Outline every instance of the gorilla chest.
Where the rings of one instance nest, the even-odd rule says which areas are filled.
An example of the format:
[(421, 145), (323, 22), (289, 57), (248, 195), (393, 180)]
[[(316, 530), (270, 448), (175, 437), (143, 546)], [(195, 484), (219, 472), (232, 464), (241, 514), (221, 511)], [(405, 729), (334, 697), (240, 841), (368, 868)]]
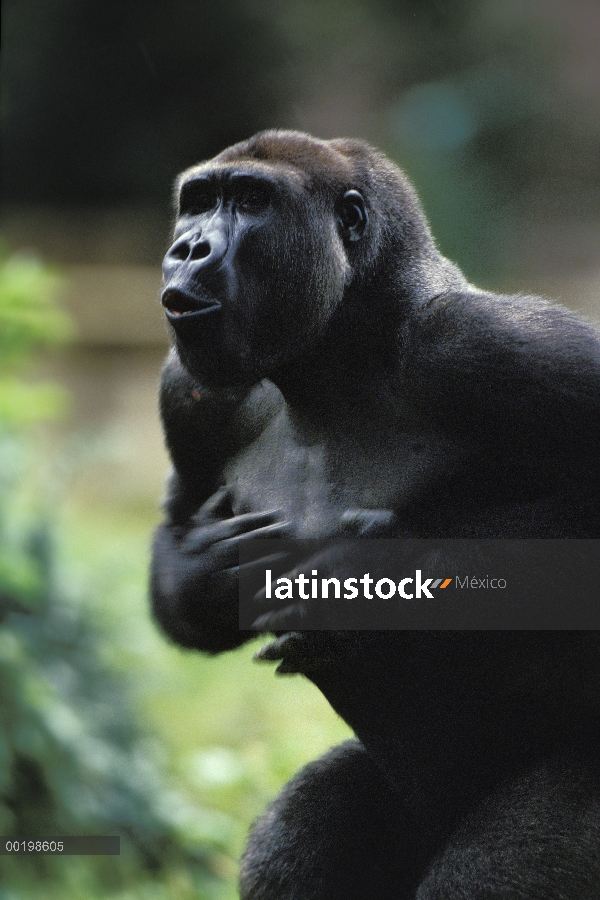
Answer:
[(340, 516), (348, 509), (381, 509), (398, 511), (416, 499), (437, 477), (444, 454), (438, 438), (423, 439), (423, 435), (384, 430), (369, 434), (349, 434), (338, 439), (304, 443), (297, 440), (286, 419), (271, 424), (257, 440), (237, 454), (226, 466), (224, 472), (227, 483), (233, 487), (234, 513), (279, 510), (292, 525), (296, 536), (305, 538), (327, 536), (337, 533)]

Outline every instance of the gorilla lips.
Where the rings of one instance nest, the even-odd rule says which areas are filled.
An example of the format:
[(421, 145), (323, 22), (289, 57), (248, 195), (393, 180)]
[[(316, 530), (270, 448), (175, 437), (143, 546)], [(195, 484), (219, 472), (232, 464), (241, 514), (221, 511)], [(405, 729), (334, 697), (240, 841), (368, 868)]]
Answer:
[(162, 304), (165, 308), (165, 312), (169, 321), (183, 317), (187, 318), (194, 317), (222, 308), (220, 302), (212, 299), (208, 300), (196, 297), (182, 291), (171, 288), (164, 292), (161, 299)]

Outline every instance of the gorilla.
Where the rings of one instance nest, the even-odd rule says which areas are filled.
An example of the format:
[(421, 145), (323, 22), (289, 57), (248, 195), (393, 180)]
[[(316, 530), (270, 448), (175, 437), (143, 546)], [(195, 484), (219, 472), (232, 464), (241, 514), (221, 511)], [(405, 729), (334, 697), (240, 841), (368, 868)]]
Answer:
[[(154, 615), (167, 634), (182, 646), (213, 654), (236, 648), (257, 632), (238, 627), (239, 548), (256, 537), (577, 538), (600, 538), (600, 336), (575, 314), (536, 297), (496, 295), (476, 288), (438, 251), (416, 195), (403, 173), (383, 155), (360, 140), (319, 140), (302, 133), (269, 130), (226, 150), (178, 177), (175, 237), (164, 259), (162, 303), (175, 340), (161, 379), (160, 409), (173, 467), (163, 521), (155, 536), (151, 580)], [(243, 900), (468, 900), (600, 900), (600, 641), (596, 631), (490, 630), (302, 631), (285, 610), (261, 606), (260, 629), (272, 638), (256, 656), (311, 679), (357, 736), (307, 766), (291, 781), (254, 826), (240, 867)]]

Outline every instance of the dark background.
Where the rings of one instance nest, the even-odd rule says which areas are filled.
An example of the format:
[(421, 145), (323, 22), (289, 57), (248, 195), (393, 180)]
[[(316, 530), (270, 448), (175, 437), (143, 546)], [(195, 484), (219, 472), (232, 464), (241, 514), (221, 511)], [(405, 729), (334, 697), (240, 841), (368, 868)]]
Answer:
[(323, 137), (356, 135), (374, 142), (402, 164), (416, 182), (442, 249), (464, 266), (470, 276), (495, 284), (518, 275), (556, 275), (598, 268), (600, 187), (600, 9), (594, 0), (302, 0), (227, 0), (221, 3), (202, 0), (122, 0), (118, 5), (94, 0), (5, 0), (3, 7), (3, 201), (11, 205), (70, 210), (74, 216), (101, 210), (129, 211), (129, 236), (107, 246), (73, 237), (52, 254), (73, 260), (157, 262), (164, 248), (171, 184), (177, 171), (264, 127), (292, 127)]

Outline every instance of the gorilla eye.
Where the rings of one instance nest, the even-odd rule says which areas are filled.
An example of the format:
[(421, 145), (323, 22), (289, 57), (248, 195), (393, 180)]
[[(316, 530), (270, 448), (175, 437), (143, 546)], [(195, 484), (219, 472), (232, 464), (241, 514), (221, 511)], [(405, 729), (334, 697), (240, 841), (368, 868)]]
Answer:
[(216, 206), (218, 198), (217, 194), (213, 186), (207, 183), (199, 182), (190, 182), (182, 187), (180, 198), (180, 214), (197, 215), (210, 211)]
[(271, 198), (268, 190), (264, 187), (257, 185), (243, 189), (238, 196), (237, 205), (238, 209), (252, 213), (257, 213), (266, 209), (271, 204)]

